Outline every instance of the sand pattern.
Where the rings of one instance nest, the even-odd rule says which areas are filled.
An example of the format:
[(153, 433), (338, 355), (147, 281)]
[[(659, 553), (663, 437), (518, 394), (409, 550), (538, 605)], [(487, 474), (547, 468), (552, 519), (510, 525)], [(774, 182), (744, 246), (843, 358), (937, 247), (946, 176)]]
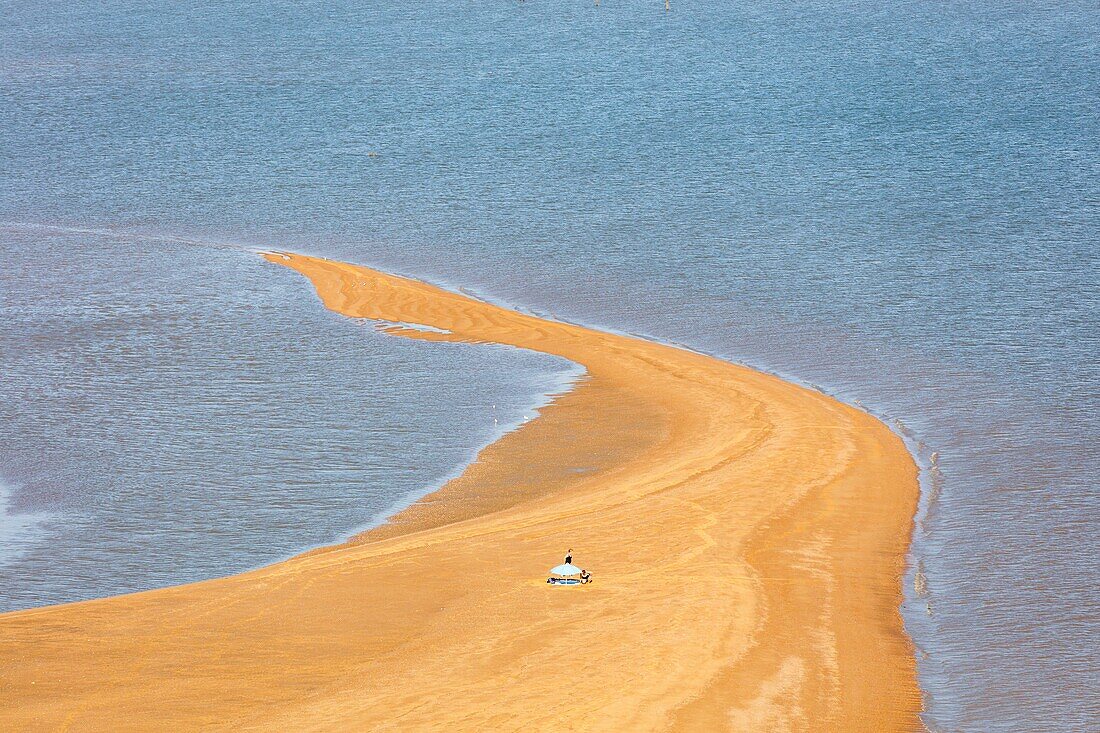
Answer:
[[(918, 493), (915, 465), (898, 437), (873, 417), (817, 392), (698, 353), (523, 314), (424, 284), (353, 265), (290, 254), (270, 254), (267, 259), (308, 276), (326, 307), (348, 316), (376, 319), (395, 337), (499, 343), (561, 356), (584, 366), (587, 376), (533, 419), (484, 450), (464, 474), (370, 533), (260, 570), (186, 586), (0, 616), (0, 730), (208, 730), (883, 731), (918, 731), (920, 703), (913, 652), (899, 613), (901, 581)], [(595, 582), (579, 587), (548, 587), (544, 575), (568, 547)]]

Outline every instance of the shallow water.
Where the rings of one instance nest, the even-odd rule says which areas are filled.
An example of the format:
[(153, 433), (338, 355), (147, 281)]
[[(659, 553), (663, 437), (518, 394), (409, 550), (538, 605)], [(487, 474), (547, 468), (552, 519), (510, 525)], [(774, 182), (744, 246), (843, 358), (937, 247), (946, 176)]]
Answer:
[[(1097, 561), (1100, 378), (1098, 333), (1100, 14), (1094, 3), (1022, 8), (1018, 3), (674, 4), (667, 15), (658, 3), (397, 4), (194, 4), (155, 12), (130, 3), (45, 3), (7, 8), (0, 29), (0, 217), (8, 221), (295, 249), (411, 272), (554, 315), (673, 341), (782, 373), (868, 407), (906, 434), (924, 464), (925, 506), (917, 526), (912, 563), (924, 568), (925, 598), (907, 577), (906, 621), (917, 645), (929, 727), (947, 731), (1087, 731), (1100, 729)], [(193, 244), (18, 228), (4, 230), (4, 311), (34, 301), (23, 272), (66, 290), (87, 277), (103, 284), (55, 327), (75, 341), (40, 335), (5, 315), (4, 368), (16, 353), (25, 387), (0, 386), (1, 403), (28, 426), (0, 445), (12, 507), (59, 516), (29, 526), (79, 525), (83, 501), (106, 513), (116, 497), (147, 493), (154, 482), (146, 465), (162, 462), (183, 473), (172, 523), (186, 515), (202, 555), (258, 562), (344, 533), (374, 512), (354, 488), (369, 483), (375, 501), (424, 486), (455, 467), (489, 434), (467, 430), (469, 413), (420, 397), (414, 385), (438, 379), (477, 415), (509, 394), (518, 410), (558, 366), (533, 362), (510, 384), (512, 352), (404, 344), (324, 314), (302, 283), (231, 251)], [(270, 475), (312, 494), (328, 481), (313, 467), (331, 460), (353, 472), (305, 522), (290, 491), (262, 512), (250, 490), (231, 500), (194, 487), (211, 477), (243, 476), (252, 464), (252, 435), (263, 435)], [(144, 367), (107, 360), (98, 374), (136, 373), (149, 401), (128, 405), (127, 384), (111, 385), (126, 410), (97, 408), (96, 391), (56, 391), (57, 379), (100, 348), (94, 333), (132, 337)], [(60, 452), (54, 487), (110, 454), (96, 445), (126, 445), (101, 473), (118, 479), (89, 493), (35, 488), (20, 469)], [(359, 402), (403, 396), (338, 431), (319, 391), (317, 373)], [(180, 316), (145, 311), (137, 325), (127, 319), (129, 282), (171, 287)], [(291, 415), (289, 428), (336, 433), (305, 460), (281, 454), (271, 415)], [(383, 437), (395, 424), (416, 432), (432, 466), (413, 473)], [(94, 595), (102, 586), (55, 563), (53, 574), (19, 597), (32, 604), (60, 582)], [(219, 360), (238, 339), (252, 343), (256, 368), (226, 374)], [(174, 338), (203, 346), (194, 362), (160, 361), (155, 345)], [(208, 404), (235, 395), (233, 433), (206, 432), (226, 416)], [(478, 360), (476, 387), (439, 366), (466, 358)], [(136, 584), (161, 581), (130, 555), (116, 558)], [(207, 516), (248, 525), (231, 539), (203, 528)], [(49, 565), (56, 542), (37, 542), (19, 560)], [(235, 294), (242, 285), (278, 305), (250, 311)], [(132, 273), (100, 250), (132, 254)], [(98, 308), (115, 320), (102, 327), (86, 321)], [(312, 346), (288, 352), (288, 333)], [(116, 516), (131, 529), (152, 519)], [(200, 379), (216, 373), (221, 396)]]
[(371, 324), (325, 311), (305, 278), (241, 248), (201, 246), (85, 233), (0, 229), (0, 250), (8, 264), (0, 339), (5, 378), (0, 390), (0, 518), (0, 610), (78, 600), (214, 577), (255, 567), (349, 535), (452, 475), (481, 446), (532, 414), (548, 392), (565, 389), (578, 370), (566, 361), (499, 347), (410, 341), (379, 334)]

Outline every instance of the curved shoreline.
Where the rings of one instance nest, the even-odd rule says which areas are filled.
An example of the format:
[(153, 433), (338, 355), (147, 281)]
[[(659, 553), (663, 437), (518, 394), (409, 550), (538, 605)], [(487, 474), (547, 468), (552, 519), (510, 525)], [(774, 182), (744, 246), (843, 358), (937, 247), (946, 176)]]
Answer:
[[(868, 414), (776, 377), (686, 350), (527, 315), (421, 283), (344, 263), (281, 253), (267, 258), (309, 277), (326, 307), (346, 315), (399, 324), (383, 329), (393, 335), (426, 340), (488, 341), (557, 355), (584, 366), (588, 375), (533, 420), (484, 449), (463, 474), (382, 526), (341, 545), (313, 551), (258, 571), (186, 586), (0, 616), (0, 727), (14, 730), (191, 728), (325, 730), (487, 730), (508, 726), (525, 730), (918, 730), (920, 701), (913, 650), (901, 624), (901, 582), (918, 494), (915, 464), (898, 436)], [(541, 576), (569, 545), (597, 582), (582, 589), (549, 589)]]

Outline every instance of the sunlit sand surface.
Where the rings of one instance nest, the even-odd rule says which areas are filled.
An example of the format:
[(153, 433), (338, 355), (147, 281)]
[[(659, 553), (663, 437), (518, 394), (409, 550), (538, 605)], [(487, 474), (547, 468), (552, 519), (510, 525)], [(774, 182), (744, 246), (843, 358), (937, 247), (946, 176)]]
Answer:
[[(395, 337), (505, 344), (564, 357), (585, 367), (586, 377), (532, 420), (484, 450), (466, 472), (380, 529), (251, 573), (175, 588), (0, 616), (0, 730), (313, 730), (917, 731), (920, 702), (913, 652), (899, 614), (902, 572), (918, 493), (915, 466), (899, 438), (877, 420), (820, 393), (706, 355), (523, 314), (364, 267), (281, 253), (267, 258), (309, 277), (326, 307), (344, 315), (381, 320)], [(570, 546), (595, 582), (581, 587), (548, 587), (545, 574)]]

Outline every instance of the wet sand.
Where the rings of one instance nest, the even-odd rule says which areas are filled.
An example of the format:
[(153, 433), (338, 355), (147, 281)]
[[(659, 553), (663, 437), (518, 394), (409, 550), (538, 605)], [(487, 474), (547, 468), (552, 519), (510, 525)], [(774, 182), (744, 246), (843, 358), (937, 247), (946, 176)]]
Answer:
[[(818, 393), (740, 366), (672, 347), (533, 317), (367, 268), (295, 255), (267, 256), (308, 276), (327, 308), (351, 316), (444, 329), (448, 334), (391, 326), (393, 336), (506, 344), (562, 356), (586, 367), (587, 376), (530, 422), (483, 450), (464, 474), (374, 531), (257, 571), (176, 588), (0, 615), (0, 730), (312, 730), (918, 731), (916, 665), (900, 617), (901, 579), (918, 493), (915, 465), (898, 437), (873, 417)], [(544, 574), (570, 546), (596, 582), (582, 588), (547, 587)]]

